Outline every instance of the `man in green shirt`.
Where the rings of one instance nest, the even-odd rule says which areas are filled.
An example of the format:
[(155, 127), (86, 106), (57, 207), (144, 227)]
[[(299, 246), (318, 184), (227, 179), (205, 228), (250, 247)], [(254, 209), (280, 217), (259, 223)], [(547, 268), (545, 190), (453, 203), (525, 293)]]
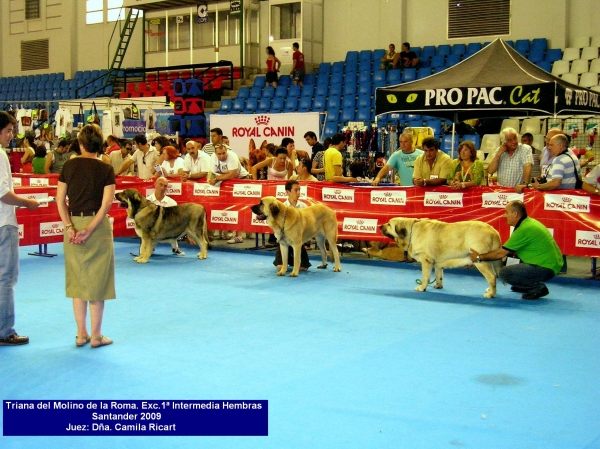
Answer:
[(471, 248), (470, 258), (474, 262), (490, 261), (501, 259), (515, 252), (521, 262), (501, 268), (499, 276), (503, 281), (511, 285), (511, 290), (516, 292), (523, 293), (522, 299), (537, 299), (549, 294), (549, 290), (543, 282), (553, 278), (562, 269), (563, 261), (561, 252), (554, 239), (546, 227), (536, 220), (527, 216), (527, 212), (524, 203), (520, 201), (512, 201), (505, 207), (505, 216), (509, 226), (515, 226), (512, 234), (502, 247), (484, 254), (479, 254)]

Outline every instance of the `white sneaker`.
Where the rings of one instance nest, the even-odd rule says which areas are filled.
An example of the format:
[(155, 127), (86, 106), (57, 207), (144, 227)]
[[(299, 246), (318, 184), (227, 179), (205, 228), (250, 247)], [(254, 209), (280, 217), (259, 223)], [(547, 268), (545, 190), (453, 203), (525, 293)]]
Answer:
[(181, 250), (178, 248), (172, 248), (172, 252), (174, 255), (181, 256), (185, 256), (185, 253)]

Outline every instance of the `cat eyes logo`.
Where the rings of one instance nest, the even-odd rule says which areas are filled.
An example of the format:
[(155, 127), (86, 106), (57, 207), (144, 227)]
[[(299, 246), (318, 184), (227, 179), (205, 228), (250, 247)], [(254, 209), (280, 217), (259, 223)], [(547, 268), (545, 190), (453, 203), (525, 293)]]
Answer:
[(388, 102), (393, 104), (396, 103), (397, 103), (397, 97), (393, 94), (388, 94), (386, 98), (387, 98)]
[(417, 100), (418, 94), (414, 93), (411, 94), (409, 94), (406, 100), (407, 103), (411, 103)]

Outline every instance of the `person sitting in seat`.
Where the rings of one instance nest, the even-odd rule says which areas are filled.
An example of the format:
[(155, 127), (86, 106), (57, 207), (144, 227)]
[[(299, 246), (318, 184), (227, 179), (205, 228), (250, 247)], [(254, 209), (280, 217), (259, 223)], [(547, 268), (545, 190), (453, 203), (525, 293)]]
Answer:
[(415, 52), (410, 50), (410, 45), (407, 41), (402, 44), (402, 50), (400, 54), (400, 59), (402, 67), (408, 68), (409, 67), (416, 67), (420, 60), (417, 56)]
[(380, 59), (381, 63), (380, 70), (386, 70), (399, 68), (398, 64), (400, 59), (400, 54), (396, 53), (394, 44), (389, 44), (389, 51)]

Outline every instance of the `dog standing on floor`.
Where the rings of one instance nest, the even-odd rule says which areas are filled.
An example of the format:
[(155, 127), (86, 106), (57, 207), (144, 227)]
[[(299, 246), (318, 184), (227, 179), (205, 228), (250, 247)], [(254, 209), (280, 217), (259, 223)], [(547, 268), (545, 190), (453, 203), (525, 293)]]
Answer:
[(158, 242), (171, 239), (176, 239), (186, 234), (190, 236), (198, 243), (200, 251), (197, 255), (199, 259), (207, 259), (208, 240), (206, 212), (202, 205), (194, 203), (186, 203), (171, 207), (164, 207), (155, 205), (149, 201), (135, 189), (127, 189), (114, 195), (122, 206), (127, 208), (128, 217), (134, 220), (136, 233), (141, 239), (140, 255), (133, 259), (139, 263), (146, 263), (152, 254), (153, 250)]
[(297, 277), (301, 266), (300, 257), (302, 244), (315, 237), (321, 252), (322, 264), (316, 267), (322, 269), (327, 268), (327, 256), (325, 248), (325, 240), (327, 240), (334, 257), (335, 263), (333, 271), (340, 272), (341, 266), (339, 253), (336, 245), (337, 237), (337, 220), (335, 212), (327, 206), (320, 204), (316, 204), (303, 209), (297, 209), (287, 206), (272, 196), (261, 198), (260, 203), (250, 207), (259, 220), (266, 220), (268, 225), (273, 229), (280, 245), (282, 256), (282, 268), (276, 275), (283, 276), (287, 273), (288, 250), (289, 245), (293, 248), (294, 264), (290, 277)]
[(487, 298), (493, 298), (496, 293), (496, 280), (500, 270), (501, 260), (491, 262), (473, 263), (470, 258), (470, 248), (481, 253), (486, 253), (501, 247), (500, 235), (494, 228), (485, 223), (477, 221), (469, 221), (453, 223), (446, 223), (435, 220), (397, 217), (382, 225), (380, 229), (382, 234), (395, 240), (400, 248), (407, 251), (411, 256), (422, 264), (422, 283), (414, 289), (421, 292), (425, 291), (430, 280), (432, 267), (435, 268), (436, 283), (433, 288), (439, 289), (443, 288), (443, 269), (473, 265), (478, 269), (488, 282), (489, 286), (483, 296)]

